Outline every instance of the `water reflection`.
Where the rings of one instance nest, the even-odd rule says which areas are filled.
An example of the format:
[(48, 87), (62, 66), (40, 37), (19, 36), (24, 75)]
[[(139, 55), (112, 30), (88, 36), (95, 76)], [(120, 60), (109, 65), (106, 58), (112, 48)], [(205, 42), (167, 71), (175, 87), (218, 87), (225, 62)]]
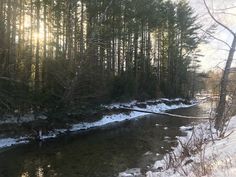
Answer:
[(27, 172), (23, 172), (21, 175), (21, 177), (29, 177), (29, 173)]
[[(23, 172), (18, 176), (23, 177), (48, 177), (46, 176), (54, 177), (58, 176), (56, 172), (52, 168), (50, 164), (46, 165), (47, 162), (45, 160), (44, 163), (39, 159), (35, 159), (37, 160), (26, 160), (24, 163)], [(45, 165), (42, 164), (46, 163), (45, 164)]]
[(36, 176), (39, 177), (43, 177), (44, 176), (43, 173), (43, 168), (42, 167), (38, 167), (36, 171)]
[[(114, 126), (105, 127), (89, 132), (62, 137), (54, 140), (43, 142), (41, 147), (35, 143), (19, 146), (4, 153), (0, 153), (0, 176), (7, 177), (108, 177), (117, 176), (118, 173), (127, 169), (134, 168), (140, 168), (144, 171), (157, 160), (162, 158), (164, 153), (171, 151), (173, 147), (177, 145), (176, 136), (184, 136), (183, 132), (179, 131), (179, 127), (183, 125), (188, 125), (197, 121), (195, 120), (185, 120), (178, 118), (172, 118), (164, 116), (158, 116), (150, 116), (143, 119), (131, 121), (127, 121)], [(179, 114), (200, 116), (207, 113), (206, 105), (192, 108), (174, 111)]]

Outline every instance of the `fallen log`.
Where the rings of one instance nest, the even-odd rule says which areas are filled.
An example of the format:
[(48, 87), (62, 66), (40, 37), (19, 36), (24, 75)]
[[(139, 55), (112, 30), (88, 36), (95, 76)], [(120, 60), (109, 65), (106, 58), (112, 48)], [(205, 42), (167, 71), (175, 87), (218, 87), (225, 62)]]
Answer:
[(213, 118), (207, 117), (200, 117), (188, 116), (173, 114), (165, 112), (156, 112), (145, 110), (138, 109), (126, 108), (120, 108), (120, 109), (128, 111), (133, 111), (146, 113), (160, 115), (164, 115), (172, 117), (175, 117), (189, 119), (211, 119)]

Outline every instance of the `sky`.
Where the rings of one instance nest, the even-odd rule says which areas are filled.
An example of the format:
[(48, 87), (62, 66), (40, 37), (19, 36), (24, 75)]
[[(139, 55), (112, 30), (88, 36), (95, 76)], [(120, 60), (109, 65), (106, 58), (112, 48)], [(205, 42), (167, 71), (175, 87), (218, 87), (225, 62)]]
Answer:
[[(228, 55), (228, 46), (210, 37), (207, 44), (202, 44), (198, 47), (203, 51), (201, 52), (204, 56), (200, 58), (201, 64), (201, 71), (207, 71), (213, 69), (219, 68), (223, 69)], [(206, 0), (209, 7), (215, 18), (232, 29), (236, 34), (236, 0)], [(204, 5), (203, 0), (189, 0), (190, 5), (191, 5), (195, 12), (198, 16), (198, 23), (203, 25), (202, 29), (205, 30), (215, 23), (211, 18), (207, 12), (206, 8)], [(226, 42), (231, 45), (233, 37), (228, 31), (219, 26), (218, 25), (215, 31), (214, 36)], [(205, 33), (202, 30), (201, 33)], [(236, 65), (235, 61), (233, 65)], [(227, 10), (224, 9), (227, 8)]]

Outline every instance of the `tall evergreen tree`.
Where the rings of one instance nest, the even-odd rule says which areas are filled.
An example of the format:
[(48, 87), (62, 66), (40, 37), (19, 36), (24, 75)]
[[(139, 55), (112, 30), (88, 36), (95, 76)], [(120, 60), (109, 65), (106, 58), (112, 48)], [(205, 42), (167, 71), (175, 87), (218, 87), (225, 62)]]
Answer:
[[(123, 0), (119, 1), (107, 0), (75, 0), (71, 1), (61, 0), (54, 1), (46, 0), (1, 0), (0, 5), (0, 69), (0, 77), (5, 78), (0, 80), (0, 94), (6, 95), (5, 89), (17, 83), (24, 83), (22, 87), (13, 88), (15, 93), (22, 93), (23, 90), (27, 92), (29, 100), (22, 104), (30, 109), (32, 107), (41, 109), (50, 107), (55, 108), (59, 105), (71, 107), (122, 99), (146, 99), (162, 95), (167, 97), (188, 96), (193, 87), (188, 78), (192, 75), (191, 64), (198, 44), (196, 19), (190, 6), (184, 0), (177, 3), (171, 1), (155, 0)], [(5, 101), (0, 106), (16, 109), (16, 106), (9, 101)]]

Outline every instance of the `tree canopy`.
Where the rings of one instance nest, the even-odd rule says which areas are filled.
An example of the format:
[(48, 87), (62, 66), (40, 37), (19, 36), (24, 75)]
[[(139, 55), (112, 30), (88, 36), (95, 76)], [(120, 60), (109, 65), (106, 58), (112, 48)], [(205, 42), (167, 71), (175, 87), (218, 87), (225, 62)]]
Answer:
[(21, 111), (26, 111), (30, 109), (54, 109), (60, 107), (81, 106), (119, 100), (156, 98), (160, 96), (173, 97), (190, 97), (194, 91), (192, 78), (196, 70), (193, 64), (197, 54), (197, 47), (200, 41), (197, 34), (199, 27), (196, 23), (196, 17), (191, 7), (184, 0), (177, 3), (171, 1), (153, 0), (72, 0), (68, 1), (64, 0), (1, 0), (0, 5), (0, 107), (2, 111), (9, 111), (17, 109)]

